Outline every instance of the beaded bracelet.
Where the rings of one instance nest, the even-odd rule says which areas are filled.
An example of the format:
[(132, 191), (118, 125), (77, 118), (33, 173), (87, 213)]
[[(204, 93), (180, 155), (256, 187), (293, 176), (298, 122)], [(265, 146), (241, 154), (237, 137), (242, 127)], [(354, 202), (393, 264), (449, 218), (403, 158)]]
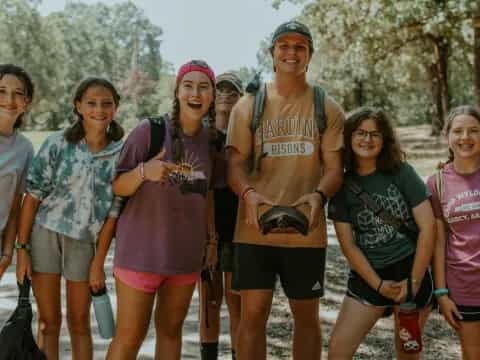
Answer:
[(449, 289), (445, 288), (438, 288), (433, 291), (433, 295), (434, 293), (435, 297), (439, 297), (444, 295), (448, 295), (449, 293)]

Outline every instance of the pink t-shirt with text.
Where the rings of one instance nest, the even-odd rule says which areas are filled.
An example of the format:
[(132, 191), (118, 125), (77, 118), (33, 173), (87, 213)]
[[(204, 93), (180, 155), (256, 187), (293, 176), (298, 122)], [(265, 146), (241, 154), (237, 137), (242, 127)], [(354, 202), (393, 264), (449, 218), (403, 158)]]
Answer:
[(443, 196), (440, 204), (437, 193), (435, 175), (431, 176), (427, 181), (427, 185), (432, 194), (432, 204), (434, 212), (436, 218), (445, 219), (450, 229), (447, 242), (446, 267), (446, 280), (451, 297), (456, 304), (467, 306), (480, 306), (480, 183), (480, 170), (468, 175), (461, 175), (456, 172), (452, 163), (448, 163), (443, 170)]

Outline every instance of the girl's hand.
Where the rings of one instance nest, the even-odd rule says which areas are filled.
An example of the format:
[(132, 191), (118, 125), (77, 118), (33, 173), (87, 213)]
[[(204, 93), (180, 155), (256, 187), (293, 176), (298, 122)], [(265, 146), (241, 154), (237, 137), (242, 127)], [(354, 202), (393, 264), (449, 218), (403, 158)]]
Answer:
[(438, 296), (437, 300), (442, 314), (451, 327), (455, 329), (455, 330), (459, 330), (461, 326), (460, 319), (461, 321), (462, 317), (455, 304), (447, 295)]
[(154, 182), (159, 182), (163, 183), (166, 182), (171, 171), (177, 169), (177, 165), (161, 160), (165, 157), (166, 151), (164, 147), (161, 152), (154, 157), (145, 163), (144, 164), (144, 173), (145, 179)]
[(105, 287), (105, 278), (106, 280), (104, 269), (104, 264), (96, 259), (94, 257), (94, 259), (91, 264), (89, 274), (89, 285), (91, 289), (93, 292), (97, 292)]
[(204, 264), (204, 268), (207, 268), (212, 270), (216, 268), (217, 262), (217, 242), (207, 242), (206, 247), (205, 259)]
[[(397, 297), (393, 300), (398, 303), (402, 303), (406, 301), (408, 294), (408, 281), (409, 280), (405, 279), (403, 280), (395, 283), (394, 286), (395, 287), (399, 289), (399, 293)], [(412, 281), (412, 286), (413, 298), (415, 298), (421, 284), (421, 282), (419, 281)]]
[(396, 282), (389, 280), (383, 280), (383, 281), (379, 290), (379, 293), (386, 298), (393, 300), (395, 300), (398, 296), (400, 292), (400, 290), (396, 285), (395, 287)]
[(23, 283), (25, 276), (27, 276), (27, 278), (31, 280), (31, 276), (32, 272), (31, 267), (31, 261), (29, 253), (24, 249), (22, 249), (17, 251), (17, 257), (16, 274), (17, 280), (20, 284), (24, 284)]
[(12, 260), (12, 255), (10, 254), (2, 254), (4, 255), (0, 255), (0, 280), (7, 269), (10, 265)]
[(244, 201), (245, 201), (246, 217), (245, 221), (247, 225), (253, 225), (260, 232), (260, 227), (258, 221), (258, 209), (260, 205), (265, 205), (274, 206), (273, 202), (268, 199), (254, 190), (246, 194)]

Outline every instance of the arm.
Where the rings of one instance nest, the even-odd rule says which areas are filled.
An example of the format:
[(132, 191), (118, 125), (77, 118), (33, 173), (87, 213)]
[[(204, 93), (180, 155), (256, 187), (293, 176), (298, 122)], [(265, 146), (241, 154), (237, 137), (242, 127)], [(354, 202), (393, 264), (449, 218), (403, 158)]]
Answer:
[(214, 191), (210, 190), (207, 195), (207, 238), (205, 255), (205, 266), (211, 269), (215, 268), (217, 261), (217, 250), (218, 242), (215, 225), (215, 219), (214, 196)]
[(342, 151), (322, 151), (322, 155), (324, 162), (324, 174), (320, 180), (317, 189), (321, 190), (327, 197), (327, 198), (331, 198), (341, 187), (343, 182), (343, 170)]
[(2, 247), (0, 253), (0, 280), (8, 267), (11, 263), (13, 255), (13, 251), (15, 239), (17, 235), (19, 214), (21, 206), (21, 202), (23, 194), (17, 192), (13, 200), (8, 219), (7, 223), (4, 230), (4, 235), (1, 243)]
[[(331, 197), (341, 188), (343, 180), (343, 170), (342, 155), (340, 151), (323, 151), (322, 155), (324, 162), (324, 174), (321, 178), (319, 183), (312, 193), (305, 194), (292, 204), (292, 206), (298, 206), (304, 203), (310, 205), (310, 219), (309, 217), (310, 230), (312, 230), (318, 226), (319, 222), (319, 216), (321, 208), (325, 205), (326, 200)], [(324, 194), (326, 198), (324, 199), (320, 193)]]
[(367, 259), (360, 249), (356, 245), (353, 238), (353, 234), (351, 226), (349, 223), (339, 222), (334, 222), (336, 232), (342, 251), (350, 265), (351, 268), (360, 275), (365, 282), (373, 289), (378, 290), (382, 296), (392, 299), (398, 294), (399, 290), (392, 287), (394, 282), (382, 280), (372, 267)]
[[(443, 220), (436, 218), (436, 228), (437, 228), (435, 245), (434, 249), (433, 264), (435, 287), (436, 289), (447, 288), (445, 272), (446, 274), (446, 246), (448, 234)], [(436, 297), (442, 314), (451, 327), (458, 330), (460, 327), (460, 322), (457, 320), (462, 319), (462, 317), (455, 304), (447, 294)]]
[(133, 195), (143, 183), (145, 180), (163, 183), (167, 181), (169, 173), (176, 168), (176, 165), (161, 160), (165, 157), (166, 151), (164, 147), (157, 155), (145, 163), (141, 163), (131, 170), (121, 174), (113, 181), (112, 188), (115, 195), (127, 197)]
[[(263, 204), (274, 206), (273, 203), (268, 199), (262, 195), (256, 192), (254, 188), (249, 183), (247, 177), (247, 164), (249, 156), (241, 153), (231, 146), (227, 151), (228, 162), (227, 177), (227, 181), (232, 190), (238, 195), (240, 201), (245, 201), (246, 217), (246, 223), (255, 227), (260, 232), (260, 227), (258, 221), (258, 207)], [(245, 191), (250, 188), (253, 190)]]
[(113, 238), (114, 238), (117, 220), (117, 217), (108, 217), (105, 221), (99, 234), (97, 242), (96, 252), (91, 264), (90, 268), (89, 281), (91, 289), (95, 292), (105, 287), (105, 279), (104, 266), (105, 260)]
[[(28, 193), (27, 193), (25, 197), (21, 208), (19, 221), (18, 240), (18, 244), (28, 244), (30, 240), (30, 236), (34, 221), (40, 201)], [(16, 271), (17, 275), (17, 279), (21, 284), (26, 274), (28, 278), (31, 278), (31, 265), (29, 253), (26, 249), (17, 249), (17, 266)]]
[(415, 257), (411, 275), (414, 280), (414, 290), (417, 290), (423, 278), (428, 267), (431, 262), (435, 243), (436, 229), (435, 219), (433, 213), (429, 200), (425, 200), (416, 207), (412, 209), (414, 219), (419, 229), (419, 234), (417, 242)]
[(434, 280), (435, 284), (435, 288), (446, 288), (446, 273), (445, 269), (446, 255), (446, 241), (447, 235), (444, 223), (442, 219), (436, 219), (436, 228), (437, 228), (435, 245), (434, 247), (433, 262)]

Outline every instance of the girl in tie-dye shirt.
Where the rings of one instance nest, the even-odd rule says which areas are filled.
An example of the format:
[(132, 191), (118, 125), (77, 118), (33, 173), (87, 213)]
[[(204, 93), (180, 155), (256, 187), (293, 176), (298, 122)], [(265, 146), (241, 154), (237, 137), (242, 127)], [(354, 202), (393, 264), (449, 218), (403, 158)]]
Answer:
[(67, 304), (67, 320), (71, 338), (73, 358), (92, 358), (93, 354), (90, 326), (90, 274), (101, 271), (95, 264), (95, 241), (113, 200), (111, 185), (114, 165), (122, 145), (123, 129), (113, 120), (118, 106), (120, 98), (115, 88), (109, 81), (99, 78), (88, 78), (80, 83), (74, 95), (74, 111), (79, 119), (67, 130), (54, 133), (44, 142), (34, 159), (27, 180), (27, 193), (21, 213), (19, 236), (17, 275), (18, 281), (23, 282), (25, 275), (30, 277), (38, 306), (40, 327), (43, 332), (45, 353), (49, 359), (58, 359), (59, 337), (61, 322), (60, 280), (62, 274), (66, 280)]

